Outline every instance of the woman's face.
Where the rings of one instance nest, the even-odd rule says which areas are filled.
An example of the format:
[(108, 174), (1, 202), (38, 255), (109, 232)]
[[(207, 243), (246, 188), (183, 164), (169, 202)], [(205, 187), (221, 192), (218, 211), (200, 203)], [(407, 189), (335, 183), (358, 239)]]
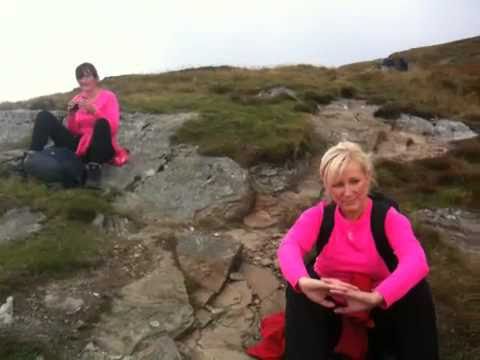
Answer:
[(370, 176), (365, 173), (359, 163), (355, 161), (351, 161), (346, 166), (341, 174), (334, 178), (328, 189), (333, 201), (335, 201), (342, 211), (344, 215), (350, 218), (356, 218), (362, 213), (368, 194), (370, 182)]
[(93, 75), (87, 74), (89, 75), (85, 75), (81, 78), (78, 81), (80, 87), (83, 92), (90, 93), (94, 91), (96, 89), (97, 85), (97, 80)]

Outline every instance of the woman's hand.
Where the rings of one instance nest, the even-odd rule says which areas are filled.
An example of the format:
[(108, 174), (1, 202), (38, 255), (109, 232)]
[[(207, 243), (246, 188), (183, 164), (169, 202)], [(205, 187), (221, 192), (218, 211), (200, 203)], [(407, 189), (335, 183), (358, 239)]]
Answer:
[(332, 308), (335, 307), (335, 303), (325, 298), (330, 295), (332, 290), (345, 291), (359, 291), (358, 288), (350, 284), (341, 281), (337, 279), (329, 278), (315, 279), (308, 277), (303, 277), (298, 280), (298, 288), (312, 301), (328, 308)]
[(92, 114), (93, 114), (96, 112), (96, 108), (92, 105), (90, 101), (86, 99), (80, 99), (78, 103), (79, 107)]
[(337, 313), (342, 314), (346, 314), (354, 312), (365, 311), (369, 310), (383, 303), (384, 299), (382, 295), (376, 291), (369, 292), (358, 290), (350, 290), (334, 289), (329, 292), (334, 295), (339, 295), (343, 296), (346, 301), (347, 305), (344, 307), (339, 307), (334, 310)]
[(76, 98), (74, 98), (70, 100), (67, 105), (67, 111), (70, 112), (75, 111), (78, 107), (78, 103)]

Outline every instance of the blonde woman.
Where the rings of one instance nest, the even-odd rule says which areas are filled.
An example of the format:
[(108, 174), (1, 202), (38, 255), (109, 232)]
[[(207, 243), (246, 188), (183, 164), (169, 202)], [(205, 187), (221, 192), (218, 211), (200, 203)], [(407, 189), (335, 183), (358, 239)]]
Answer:
[[(438, 360), (438, 346), (435, 313), (429, 286), (425, 279), (429, 271), (424, 251), (414, 233), (407, 217), (381, 199), (370, 197), (370, 189), (374, 179), (374, 169), (370, 158), (357, 144), (344, 141), (330, 148), (323, 156), (320, 167), (320, 176), (331, 203), (321, 202), (303, 212), (282, 240), (278, 253), (281, 270), (288, 283), (286, 313), (286, 360), (317, 360), (334, 358), (339, 354), (356, 359), (391, 359), (386, 354), (397, 360)], [(313, 262), (306, 266), (303, 261), (304, 257), (322, 238), (321, 232), (329, 232)], [(330, 229), (324, 230), (329, 217)]]

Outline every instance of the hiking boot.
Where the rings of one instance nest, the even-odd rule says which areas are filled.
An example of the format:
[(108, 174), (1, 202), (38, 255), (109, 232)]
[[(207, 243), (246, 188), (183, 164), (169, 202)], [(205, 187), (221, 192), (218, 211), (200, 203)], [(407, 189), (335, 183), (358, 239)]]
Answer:
[(85, 186), (91, 188), (99, 189), (101, 184), (101, 165), (98, 163), (93, 162), (89, 162), (86, 166), (86, 179)]

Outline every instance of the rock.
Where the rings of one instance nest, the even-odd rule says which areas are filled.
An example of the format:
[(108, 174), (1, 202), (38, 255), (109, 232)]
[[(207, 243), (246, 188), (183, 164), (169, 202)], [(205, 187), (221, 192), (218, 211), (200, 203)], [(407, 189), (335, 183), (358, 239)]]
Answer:
[(262, 90), (257, 96), (260, 98), (269, 99), (273, 99), (281, 96), (285, 96), (294, 100), (300, 101), (295, 92), (295, 91), (283, 86), (277, 86), (279, 87), (274, 87), (266, 90)]
[(279, 286), (279, 281), (275, 276), (270, 269), (266, 269), (258, 266), (247, 263), (242, 263), (240, 270), (245, 277), (249, 285), (253, 290), (254, 293), (262, 300), (273, 294), (277, 290)]
[(28, 237), (28, 236), (41, 230), (43, 226), (40, 223), (46, 219), (45, 215), (40, 212), (32, 212), (27, 206), (22, 208), (12, 209), (6, 212), (0, 219), (0, 244), (15, 240), (19, 240)]
[(247, 231), (244, 229), (233, 229), (226, 232), (225, 235), (226, 235), (241, 243), (246, 249), (252, 252), (255, 252), (260, 250), (267, 239), (264, 232), (255, 230), (253, 231)]
[(277, 289), (269, 295), (263, 299), (260, 305), (260, 317), (263, 318), (264, 316), (279, 312), (285, 310), (285, 290)]
[[(0, 111), (0, 122), (1, 126), (0, 137), (0, 151), (4, 150), (8, 150), (16, 148), (26, 148), (30, 139), (32, 129), (35, 117), (39, 111), (31, 110), (18, 109), (16, 110), (10, 110)], [(59, 111), (53, 111), (52, 113), (60, 119), (64, 118), (65, 112)]]
[(459, 121), (454, 121), (446, 119), (435, 120), (434, 132), (434, 136), (442, 140), (447, 141), (461, 140), (471, 138), (478, 136), (478, 134), (471, 130), (468, 126), (463, 123)]
[(73, 314), (79, 311), (84, 305), (84, 300), (79, 298), (75, 298), (68, 296), (64, 298), (56, 294), (50, 294), (52, 293), (46, 295), (44, 299), (44, 303), (47, 308), (63, 312), (69, 315)]
[(230, 280), (234, 281), (238, 281), (245, 280), (244, 275), (239, 272), (232, 272), (229, 276)]
[(394, 125), (395, 123), (395, 129), (400, 129), (407, 132), (411, 132), (423, 135), (432, 136), (434, 135), (434, 124), (428, 120), (415, 116), (405, 114), (401, 114), (399, 118), (395, 120)]
[(412, 216), (417, 218), (422, 222), (436, 228), (441, 233), (441, 238), (465, 253), (480, 255), (480, 214), (461, 209), (449, 208), (434, 209), (436, 210), (424, 209), (416, 211)]
[[(94, 331), (95, 342), (104, 350), (110, 353), (125, 355), (131, 354), (134, 349), (146, 339), (151, 339), (160, 334), (166, 334), (173, 338), (180, 336), (192, 326), (194, 320), (193, 313), (185, 286), (183, 275), (176, 266), (171, 253), (165, 251), (159, 257), (156, 269), (145, 277), (135, 281), (121, 289), (119, 298), (113, 300), (111, 311), (102, 315), (97, 327)], [(153, 321), (158, 321), (159, 327), (153, 327), (149, 324)]]
[(229, 360), (252, 360), (252, 358), (243, 352), (226, 348), (214, 348), (212, 349), (195, 349), (194, 354), (191, 360), (224, 360), (228, 359)]
[(143, 219), (171, 218), (184, 221), (207, 222), (213, 224), (221, 225), (228, 221), (241, 220), (251, 209), (253, 202), (253, 193), (248, 180), (248, 173), (232, 160), (228, 158), (199, 156), (192, 148), (185, 148), (175, 155), (164, 170), (138, 183), (132, 195), (123, 196), (116, 202), (117, 208), (132, 212), (140, 213)]
[(149, 346), (144, 350), (140, 352), (134, 354), (132, 358), (138, 360), (182, 360), (182, 359), (175, 343), (171, 337), (167, 336), (162, 336), (157, 339)]
[(190, 113), (167, 115), (162, 115), (139, 113), (123, 113), (118, 137), (119, 143), (130, 151), (130, 158), (128, 163), (121, 167), (109, 166), (104, 166), (102, 170), (102, 184), (106, 187), (112, 187), (121, 190), (134, 186), (138, 182), (145, 178), (153, 176), (152, 172), (155, 173), (162, 170), (168, 162), (172, 154), (172, 149), (170, 141), (170, 137), (174, 135), (176, 130), (186, 121), (197, 117), (198, 115), (194, 113)]
[(9, 296), (4, 304), (0, 306), (0, 327), (11, 325), (13, 322), (13, 310), (14, 312), (13, 305), (13, 297)]
[(232, 309), (245, 308), (251, 303), (252, 299), (252, 293), (246, 281), (238, 281), (236, 282), (227, 284), (224, 290), (217, 296), (213, 302), (213, 304), (215, 307)]
[(177, 235), (177, 241), (176, 252), (180, 266), (186, 277), (199, 288), (196, 292), (202, 295), (193, 296), (196, 304), (202, 306), (211, 299), (211, 297), (220, 291), (233, 268), (234, 268), (241, 254), (242, 247), (241, 243), (232, 238), (227, 236), (217, 237), (209, 233), (199, 232), (184, 232)]
[(250, 227), (253, 228), (266, 228), (271, 226), (277, 223), (279, 221), (276, 219), (272, 218), (268, 212), (264, 210), (260, 210), (252, 213), (245, 217), (243, 221), (245, 225)]
[(257, 193), (266, 194), (270, 194), (285, 190), (293, 186), (305, 173), (308, 169), (309, 162), (308, 159), (303, 159), (295, 162), (294, 166), (288, 165), (281, 167), (266, 163), (255, 165), (249, 168), (249, 172), (251, 176), (252, 187)]

